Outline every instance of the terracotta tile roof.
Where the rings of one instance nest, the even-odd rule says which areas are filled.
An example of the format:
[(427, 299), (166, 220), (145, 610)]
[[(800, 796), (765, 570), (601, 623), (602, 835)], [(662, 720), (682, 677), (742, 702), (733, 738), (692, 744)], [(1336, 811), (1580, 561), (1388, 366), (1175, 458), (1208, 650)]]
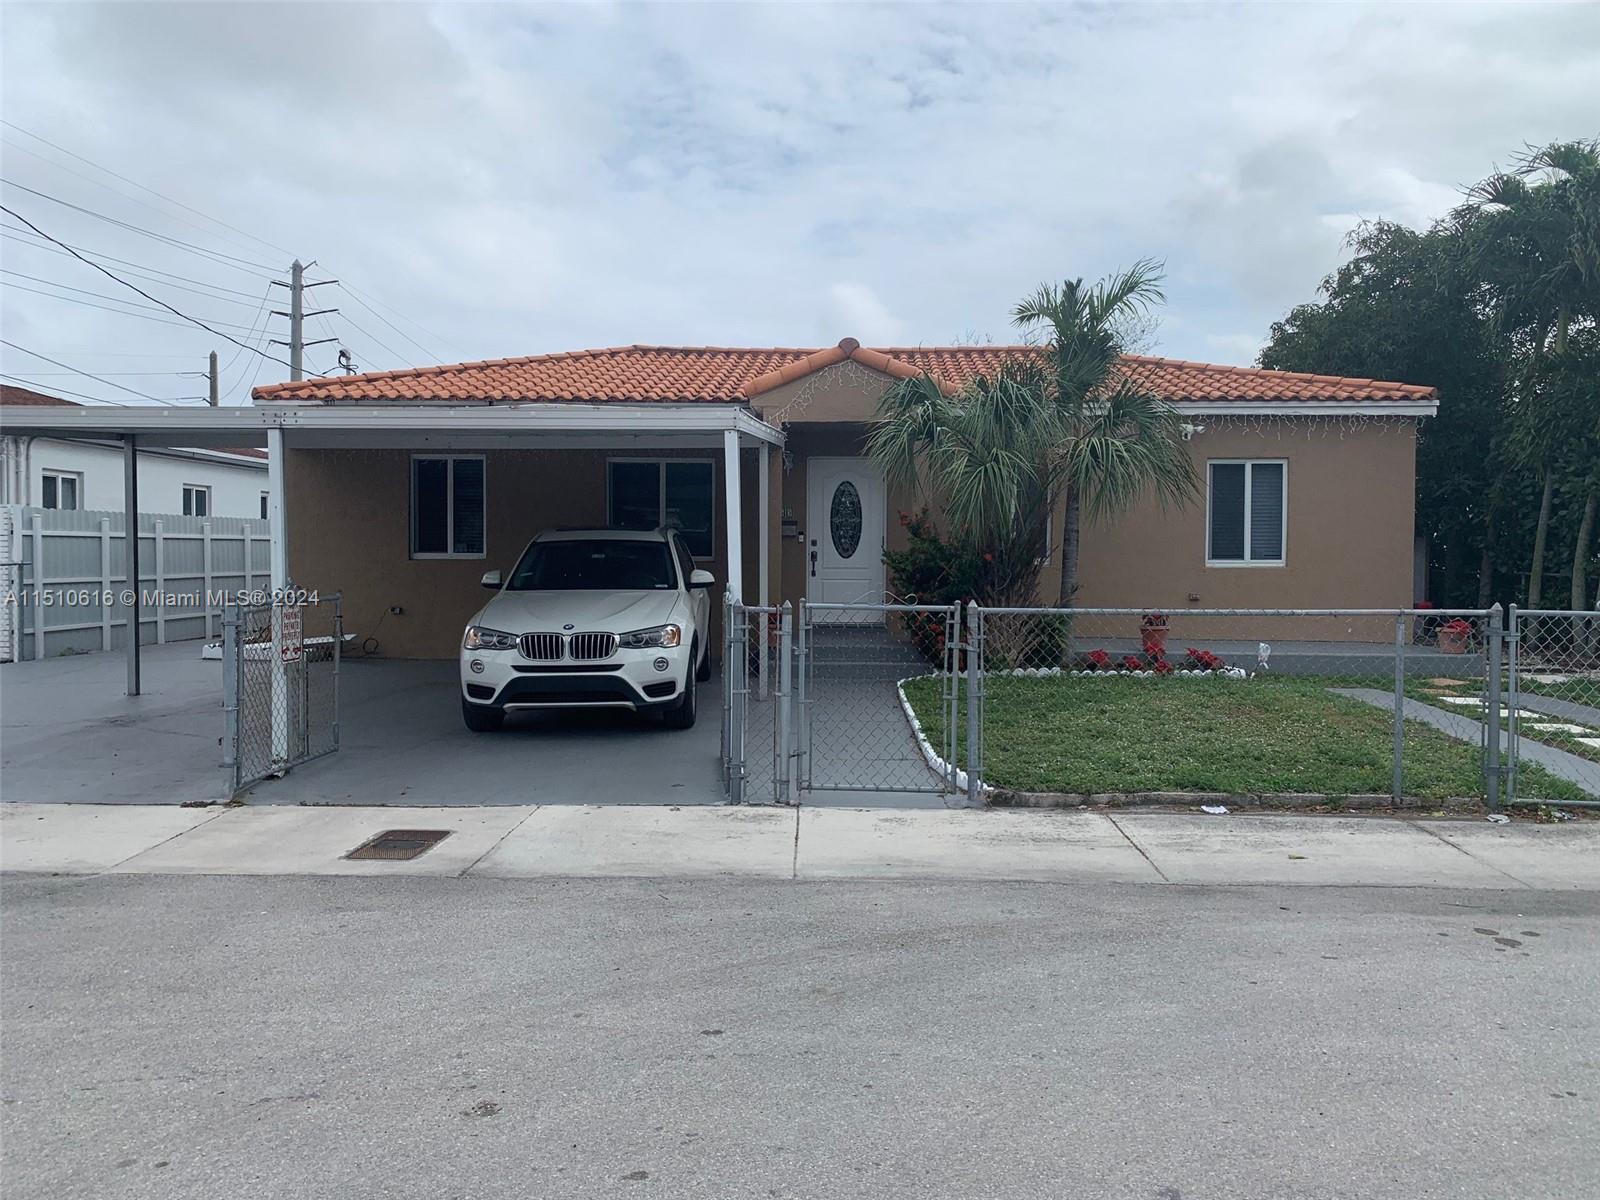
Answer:
[[(275, 402), (404, 401), (424, 403), (569, 402), (681, 402), (742, 403), (809, 374), (848, 359), (901, 379), (929, 373), (951, 390), (978, 373), (992, 373), (1008, 358), (1040, 353), (1030, 346), (894, 347), (873, 350), (848, 337), (827, 349), (628, 346), (284, 383), (256, 389), (255, 399)], [(1122, 370), (1169, 401), (1261, 403), (1329, 402), (1430, 402), (1436, 398), (1433, 387), (1216, 365), (1145, 356), (1125, 356)]]
[(13, 385), (0, 384), (0, 405), (33, 406), (82, 406), (74, 401), (34, 391), (30, 389)]

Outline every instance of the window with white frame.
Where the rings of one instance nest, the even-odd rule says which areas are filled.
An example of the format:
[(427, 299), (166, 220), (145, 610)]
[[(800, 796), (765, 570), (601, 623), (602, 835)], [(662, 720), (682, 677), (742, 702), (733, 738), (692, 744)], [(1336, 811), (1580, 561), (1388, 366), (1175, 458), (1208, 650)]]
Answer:
[(184, 516), (205, 517), (211, 514), (211, 490), (210, 486), (185, 484), (182, 488), (182, 512)]
[(1286, 492), (1287, 463), (1283, 460), (1213, 460), (1208, 463), (1207, 496), (1207, 563), (1219, 566), (1260, 565), (1282, 565), (1285, 561), (1287, 503)]
[(269, 513), (269, 501), (270, 497), (268, 492), (261, 492), (259, 498), (259, 503), (260, 519), (267, 520)]
[(670, 459), (608, 459), (608, 524), (615, 528), (634, 529), (675, 528), (695, 558), (704, 560), (715, 556), (715, 466), (711, 460)]
[(46, 509), (77, 510), (81, 507), (82, 483), (82, 473), (47, 470), (42, 473), (41, 488), (41, 507)]
[(483, 455), (417, 455), (411, 459), (411, 491), (410, 550), (412, 558), (482, 558), (485, 554), (485, 461)]

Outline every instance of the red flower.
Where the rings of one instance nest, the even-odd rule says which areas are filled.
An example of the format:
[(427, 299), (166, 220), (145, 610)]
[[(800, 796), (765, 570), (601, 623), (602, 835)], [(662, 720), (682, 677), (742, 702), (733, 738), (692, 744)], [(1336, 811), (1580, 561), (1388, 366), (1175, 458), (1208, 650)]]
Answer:
[(1112, 660), (1110, 655), (1105, 649), (1096, 649), (1089, 652), (1086, 656), (1090, 670), (1102, 670), (1109, 669)]
[(1153, 670), (1159, 675), (1169, 675), (1173, 672), (1174, 668), (1170, 662), (1164, 658), (1157, 658), (1153, 664)]
[(899, 523), (903, 526), (908, 526), (911, 524), (912, 518), (910, 514), (904, 511), (900, 511), (898, 515), (899, 519)]
[(982, 557), (985, 562), (992, 563), (994, 560), (994, 555), (990, 552), (985, 552)]
[(1122, 660), (1122, 666), (1129, 671), (1140, 671), (1144, 669), (1144, 663), (1137, 657), (1133, 655), (1125, 655)]

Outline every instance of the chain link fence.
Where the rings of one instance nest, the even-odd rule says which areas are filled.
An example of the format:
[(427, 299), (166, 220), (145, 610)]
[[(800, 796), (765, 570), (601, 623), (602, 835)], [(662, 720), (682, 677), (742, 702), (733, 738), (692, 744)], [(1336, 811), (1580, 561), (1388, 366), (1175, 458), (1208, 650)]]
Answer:
[(1323, 797), (1335, 805), (1354, 797), (1435, 802), (1498, 796), (1498, 747), (1487, 741), (1485, 682), (1498, 647), (1495, 610), (1305, 610), (987, 609), (971, 606), (972, 646), (981, 664), (965, 685), (977, 698), (974, 745), (956, 747), (989, 787), (1009, 791), (1111, 796), (1159, 793)]
[(343, 637), (341, 603), (337, 596), (304, 603), (230, 604), (223, 616), (224, 711), (226, 720), (225, 767), (231, 770), (234, 791), (266, 778), (282, 775), (294, 766), (339, 749), (338, 684)]
[(1033, 802), (1034, 795), (1183, 800), (1227, 796), (1304, 805), (1400, 804), (1428, 808), (1467, 803), (1596, 804), (1600, 794), (1600, 615), (1488, 610), (1016, 608), (863, 604), (760, 608), (729, 604), (723, 764), (734, 800), (793, 803), (816, 793), (966, 793), (969, 801)]
[(1534, 775), (1530, 768), (1543, 768), (1546, 775), (1559, 771), (1589, 793), (1588, 799), (1600, 806), (1600, 613), (1511, 609), (1509, 613), (1510, 646), (1506, 676), (1506, 703), (1500, 720), (1506, 732), (1510, 761), (1510, 789), (1517, 802), (1574, 802), (1571, 796), (1549, 794), (1546, 779)]

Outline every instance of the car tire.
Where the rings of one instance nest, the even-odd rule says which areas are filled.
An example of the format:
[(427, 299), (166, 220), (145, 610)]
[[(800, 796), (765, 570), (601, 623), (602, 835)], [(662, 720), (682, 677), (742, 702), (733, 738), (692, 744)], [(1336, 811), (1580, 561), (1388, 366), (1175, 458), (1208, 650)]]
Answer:
[(462, 715), (464, 723), (469, 730), (476, 733), (484, 733), (497, 731), (502, 727), (505, 715), (504, 710), (496, 707), (474, 704), (462, 698)]
[(697, 706), (696, 691), (696, 672), (687, 672), (686, 676), (684, 690), (678, 699), (662, 711), (663, 724), (669, 729), (689, 729), (695, 724)]
[(695, 672), (695, 679), (699, 682), (707, 682), (712, 676), (712, 665), (708, 652), (699, 657)]

